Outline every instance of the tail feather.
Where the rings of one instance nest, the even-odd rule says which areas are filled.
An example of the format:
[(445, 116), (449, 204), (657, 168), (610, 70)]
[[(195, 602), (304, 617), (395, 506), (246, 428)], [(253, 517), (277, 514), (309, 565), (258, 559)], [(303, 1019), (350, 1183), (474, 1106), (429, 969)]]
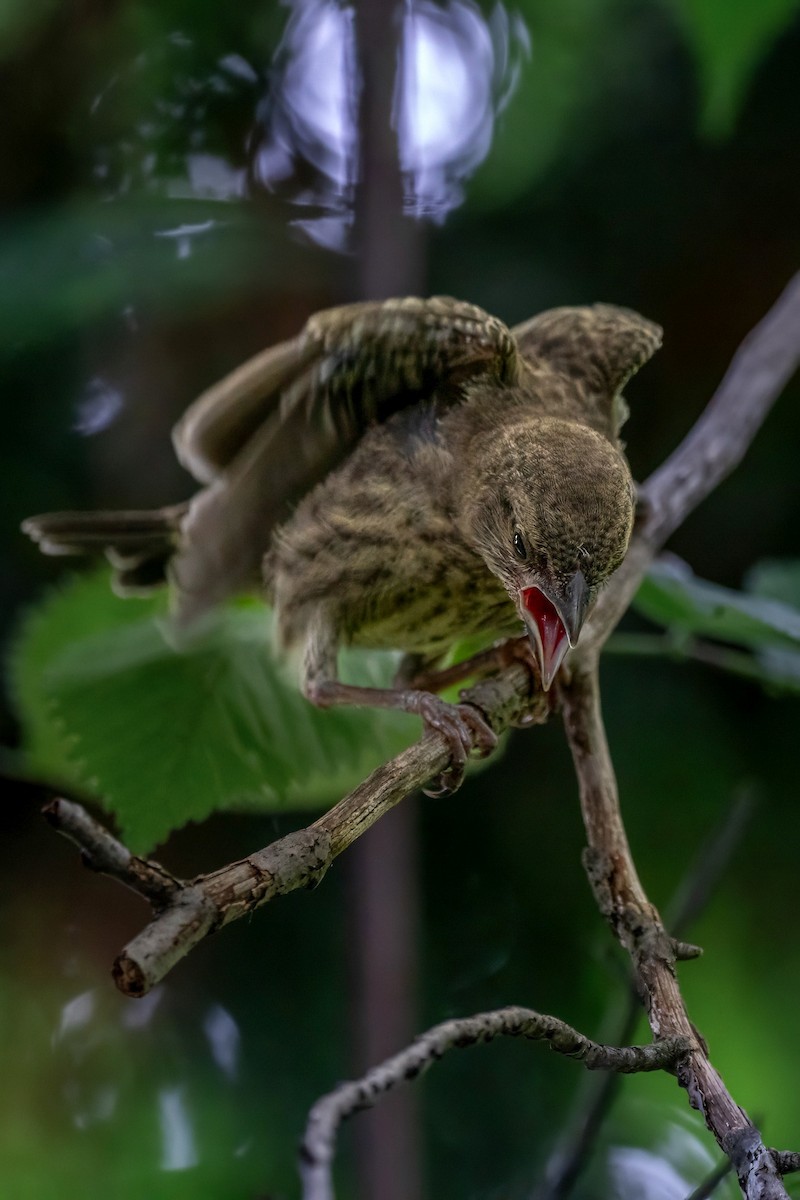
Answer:
[(114, 569), (114, 587), (122, 594), (152, 589), (166, 581), (168, 564), (177, 547), (181, 524), (188, 505), (183, 504), (155, 510), (108, 512), (61, 512), (42, 514), (26, 519), (21, 529), (36, 542), (44, 553), (52, 555), (105, 554)]

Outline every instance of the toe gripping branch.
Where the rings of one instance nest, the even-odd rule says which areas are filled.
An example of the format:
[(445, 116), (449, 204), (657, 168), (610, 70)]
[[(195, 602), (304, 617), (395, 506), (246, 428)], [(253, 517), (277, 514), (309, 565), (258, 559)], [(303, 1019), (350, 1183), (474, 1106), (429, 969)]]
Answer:
[(426, 733), (430, 730), (444, 738), (447, 745), (450, 761), (448, 768), (422, 789), (426, 795), (435, 797), (455, 792), (463, 781), (467, 760), (473, 751), (481, 758), (486, 757), (496, 748), (498, 739), (483, 713), (471, 703), (451, 704), (430, 692), (409, 690), (406, 694), (409, 699), (408, 711), (415, 711), (421, 716)]

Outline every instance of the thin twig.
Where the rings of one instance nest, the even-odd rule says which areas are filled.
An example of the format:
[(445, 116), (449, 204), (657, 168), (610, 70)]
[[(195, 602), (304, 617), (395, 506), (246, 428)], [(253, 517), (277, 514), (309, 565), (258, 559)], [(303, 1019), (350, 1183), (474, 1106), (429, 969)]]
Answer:
[(800, 1171), (800, 1153), (792, 1151), (780, 1151), (772, 1149), (770, 1152), (775, 1160), (778, 1169), (782, 1175), (793, 1173)]
[(719, 386), (696, 423), (681, 444), (649, 478), (641, 494), (647, 513), (642, 533), (653, 543), (663, 544), (671, 534), (741, 461), (771, 408), (800, 364), (800, 276), (799, 272), (791, 280), (770, 310), (745, 338), (736, 352)]
[(371, 1105), (398, 1086), (416, 1078), (450, 1050), (489, 1042), (500, 1036), (521, 1037), (532, 1040), (546, 1040), (553, 1051), (583, 1062), (587, 1069), (629, 1074), (673, 1068), (690, 1044), (685, 1038), (671, 1038), (643, 1046), (616, 1047), (600, 1045), (587, 1038), (559, 1019), (519, 1007), (508, 1008), (447, 1021), (428, 1030), (402, 1051), (369, 1071), (361, 1079), (344, 1083), (316, 1102), (310, 1112), (299, 1154), (304, 1200), (333, 1200), (332, 1167), (338, 1128), (348, 1116)]
[(81, 849), (84, 865), (88, 868), (113, 877), (150, 901), (156, 910), (162, 910), (172, 902), (182, 883), (154, 861), (142, 859), (134, 855), (79, 804), (64, 798), (55, 798), (41, 809), (47, 821), (62, 834)]
[(624, 562), (598, 600), (573, 657), (597, 652), (609, 637), (629, 605), (655, 554), (659, 551), (670, 535), (740, 462), (770, 410), (800, 363), (800, 273), (794, 276), (765, 317), (744, 339), (720, 384), (695, 425), (677, 448), (638, 490), (642, 514)]
[[(669, 1032), (689, 1035), (691, 1028), (675, 977), (675, 949), (641, 886), (622, 823), (615, 779), (600, 712), (598, 658), (600, 650), (627, 607), (652, 559), (669, 535), (739, 462), (768, 412), (800, 361), (800, 275), (795, 276), (768, 314), (743, 342), (715, 395), (689, 435), (639, 491), (645, 516), (637, 528), (628, 555), (611, 586), (598, 602), (589, 627), (572, 659), (572, 682), (561, 687), (566, 727), (578, 776), (589, 845), (585, 864), (599, 905), (621, 943), (629, 951), (651, 1025), (657, 1037)], [(699, 1108), (717, 1141), (734, 1164), (743, 1193), (753, 1200), (775, 1200), (786, 1195), (777, 1165), (744, 1112), (733, 1101), (710, 1062), (701, 1041), (681, 1078), (693, 1106)]]

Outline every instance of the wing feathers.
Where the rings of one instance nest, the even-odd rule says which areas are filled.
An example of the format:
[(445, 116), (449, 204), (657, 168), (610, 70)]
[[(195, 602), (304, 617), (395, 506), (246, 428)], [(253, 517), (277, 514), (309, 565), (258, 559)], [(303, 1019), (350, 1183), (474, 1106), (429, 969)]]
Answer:
[(584, 384), (587, 415), (595, 426), (600, 425), (615, 439), (628, 412), (620, 393), (630, 377), (643, 366), (661, 345), (662, 331), (660, 327), (631, 310), (607, 304), (596, 304), (592, 306), (555, 309), (542, 313), (512, 330), (522, 355), (527, 360), (543, 360), (560, 372)]
[(516, 369), (516, 346), (506, 325), (474, 306), (442, 296), (424, 300), (411, 297), (379, 303), (361, 303), (329, 309), (312, 316), (299, 336), (260, 353), (202, 394), (190, 407), (175, 428), (173, 438), (178, 459), (200, 482), (210, 483), (229, 467), (260, 425), (277, 408), (284, 419), (295, 404), (303, 404), (311, 430), (317, 420), (333, 423), (349, 441), (366, 427), (448, 380), (486, 370), (510, 383)]
[(464, 383), (480, 375), (501, 386), (513, 385), (525, 370), (523, 361), (544, 363), (575, 381), (575, 404), (589, 424), (615, 438), (622, 420), (621, 387), (660, 345), (661, 329), (632, 312), (608, 305), (550, 310), (510, 331), (502, 322), (473, 305), (442, 296), (425, 300), (413, 297), (333, 308), (312, 316), (298, 336), (258, 354), (199, 397), (174, 429), (177, 457), (206, 488), (187, 504), (151, 513), (49, 514), (29, 519), (23, 527), (49, 553), (106, 550), (124, 586), (156, 582), (172, 554), (169, 571), (176, 584), (179, 615), (190, 619), (227, 596), (258, 581), (273, 531), (300, 499), (346, 458), (366, 429), (425, 398), (436, 397), (437, 408), (461, 402)]
[(189, 408), (173, 430), (173, 443), (179, 461), (199, 482), (210, 483), (229, 465), (266, 418), (279, 406), (282, 395), (318, 354), (318, 348), (300, 337), (272, 347), (250, 359), (200, 396)]
[(177, 586), (179, 613), (189, 620), (222, 598), (256, 581), (273, 530), (295, 503), (345, 458), (367, 428), (439, 389), (458, 395), (452, 385), (483, 371), (508, 384), (518, 372), (517, 345), (506, 326), (477, 307), (445, 297), (411, 298), (333, 308), (314, 315), (297, 338), (255, 357), (197, 400), (175, 430), (178, 457), (197, 477), (211, 485), (192, 501), (171, 572)]

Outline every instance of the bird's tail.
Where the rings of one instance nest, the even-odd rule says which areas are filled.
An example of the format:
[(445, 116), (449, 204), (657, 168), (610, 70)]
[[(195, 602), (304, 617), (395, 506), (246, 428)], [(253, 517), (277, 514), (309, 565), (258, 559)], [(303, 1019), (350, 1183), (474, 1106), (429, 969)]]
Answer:
[(44, 553), (53, 555), (94, 554), (104, 553), (114, 568), (114, 589), (122, 594), (133, 594), (151, 589), (166, 581), (168, 564), (177, 547), (181, 523), (188, 506), (182, 504), (155, 510), (107, 512), (59, 512), (33, 516), (23, 521), (22, 530), (36, 542)]

